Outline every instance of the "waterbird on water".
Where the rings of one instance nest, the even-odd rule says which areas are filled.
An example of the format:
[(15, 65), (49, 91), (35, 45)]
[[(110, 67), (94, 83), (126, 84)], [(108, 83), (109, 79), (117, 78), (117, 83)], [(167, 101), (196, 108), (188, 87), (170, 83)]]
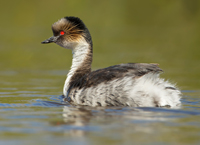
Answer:
[(144, 107), (177, 107), (181, 105), (180, 100), (181, 96), (181, 92), (172, 84), (159, 77), (159, 75), (162, 71), (157, 64), (135, 63), (120, 64), (97, 70), (91, 72), (91, 68), (93, 53), (93, 45), (91, 36), (88, 29), (85, 25), (82, 20), (76, 17), (65, 17), (55, 22), (52, 26), (53, 36), (46, 40), (41, 43), (44, 44), (51, 43), (53, 42), (65, 48), (72, 50), (73, 57), (72, 61), (72, 65), (70, 70), (68, 74), (64, 85), (63, 92), (65, 98), (64, 100), (74, 105), (83, 105), (96, 107), (97, 106), (121, 106)]

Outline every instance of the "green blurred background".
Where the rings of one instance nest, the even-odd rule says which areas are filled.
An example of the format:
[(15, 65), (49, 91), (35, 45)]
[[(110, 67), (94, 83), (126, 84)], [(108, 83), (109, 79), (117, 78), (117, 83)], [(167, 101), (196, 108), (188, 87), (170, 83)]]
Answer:
[(28, 73), (35, 70), (68, 70), (71, 64), (71, 51), (60, 47), (54, 44), (42, 45), (40, 42), (52, 36), (51, 27), (52, 23), (65, 16), (76, 16), (81, 18), (85, 23), (89, 29), (93, 39), (94, 47), (93, 69), (96, 69), (120, 63), (136, 62), (159, 63), (161, 68), (166, 72), (162, 76), (177, 83), (182, 90), (199, 90), (200, 84), (199, 77), (200, 79), (200, 48), (200, 0), (108, 0), (47, 0), (20, 0), (14, 1), (9, 0), (0, 2), (0, 15), (1, 19), (0, 28), (0, 71), (6, 71), (11, 70)]

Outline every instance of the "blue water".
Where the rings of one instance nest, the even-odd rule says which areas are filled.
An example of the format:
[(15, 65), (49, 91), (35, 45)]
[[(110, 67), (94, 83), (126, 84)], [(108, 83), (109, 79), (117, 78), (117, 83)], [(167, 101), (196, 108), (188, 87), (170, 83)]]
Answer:
[(179, 109), (156, 108), (142, 107), (138, 108), (130, 107), (100, 107), (96, 108), (88, 107), (73, 106), (63, 101), (62, 91), (63, 79), (66, 76), (60, 71), (48, 71), (44, 72), (21, 73), (15, 72), (6, 73), (1, 72), (2, 76), (1, 78), (2, 82), (0, 90), (0, 144), (14, 145), (29, 144), (96, 144), (153, 144), (200, 144), (200, 90), (182, 90), (183, 96), (181, 100), (183, 106)]

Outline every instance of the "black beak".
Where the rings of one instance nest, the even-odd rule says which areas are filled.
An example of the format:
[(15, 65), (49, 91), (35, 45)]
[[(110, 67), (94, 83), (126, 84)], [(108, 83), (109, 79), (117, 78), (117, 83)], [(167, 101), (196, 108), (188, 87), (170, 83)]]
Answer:
[(52, 43), (52, 42), (56, 42), (56, 40), (57, 40), (59, 36), (53, 36), (49, 38), (44, 41), (40, 42), (43, 44)]

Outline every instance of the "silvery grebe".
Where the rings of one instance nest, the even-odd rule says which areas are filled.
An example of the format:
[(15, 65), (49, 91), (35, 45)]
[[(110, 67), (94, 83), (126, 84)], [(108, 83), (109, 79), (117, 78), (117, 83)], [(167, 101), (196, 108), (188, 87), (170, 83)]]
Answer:
[(122, 106), (145, 107), (176, 107), (180, 105), (181, 92), (173, 85), (163, 79), (159, 78), (159, 73), (163, 71), (156, 64), (136, 63), (121, 64), (94, 71), (91, 71), (91, 67), (93, 52), (93, 48), (92, 39), (88, 29), (83, 22), (79, 18), (75, 17), (65, 17), (55, 22), (52, 26), (53, 36), (46, 40), (41, 43), (44, 44), (53, 42), (65, 48), (72, 50), (73, 57), (72, 64), (71, 68), (68, 74), (65, 82), (63, 91), (65, 98), (64, 100), (74, 105), (99, 106)]

